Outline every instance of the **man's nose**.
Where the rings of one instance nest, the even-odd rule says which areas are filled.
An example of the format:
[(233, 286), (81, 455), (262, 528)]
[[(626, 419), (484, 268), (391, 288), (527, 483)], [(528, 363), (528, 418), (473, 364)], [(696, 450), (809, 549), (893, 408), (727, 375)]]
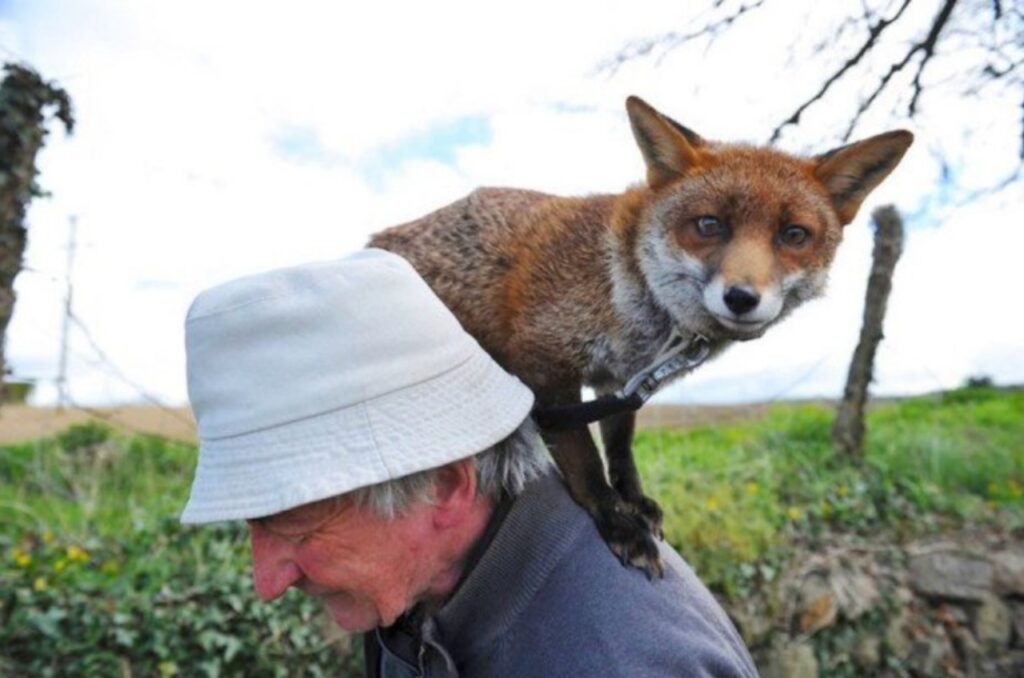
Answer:
[(252, 553), (252, 570), (254, 587), (258, 596), (265, 601), (270, 601), (280, 596), (290, 587), (302, 579), (302, 572), (293, 560), (291, 544), (286, 540), (274, 535), (257, 523), (250, 523), (250, 529)]

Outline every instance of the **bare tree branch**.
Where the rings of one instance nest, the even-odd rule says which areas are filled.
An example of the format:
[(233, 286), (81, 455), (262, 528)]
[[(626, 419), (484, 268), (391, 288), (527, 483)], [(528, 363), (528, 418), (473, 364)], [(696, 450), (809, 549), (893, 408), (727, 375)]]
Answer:
[(903, 0), (902, 4), (894, 15), (888, 19), (881, 19), (869, 28), (869, 34), (867, 39), (858, 51), (827, 79), (817, 93), (808, 99), (797, 108), (792, 115), (775, 128), (770, 138), (771, 143), (778, 141), (784, 128), (790, 125), (796, 125), (805, 111), (816, 102), (823, 98), (833, 85), (851, 69), (855, 67), (875, 45), (882, 34), (890, 25), (897, 21), (913, 0)]
[[(614, 75), (623, 64), (636, 59), (648, 57), (656, 49), (668, 52), (688, 42), (703, 37), (707, 37), (712, 40), (746, 14), (761, 7), (766, 0), (756, 0), (748, 4), (743, 4), (732, 14), (710, 22), (699, 29), (688, 33), (668, 32), (655, 37), (629, 44), (615, 55), (598, 66), (598, 72), (605, 72), (610, 76)], [(720, 9), (726, 0), (714, 0), (713, 9)]]
[(889, 70), (880, 78), (876, 87), (866, 99), (861, 102), (851, 119), (842, 139), (846, 142), (850, 138), (860, 119), (887, 87), (893, 77), (902, 71), (918, 53), (923, 52), (923, 56), (918, 66), (913, 82), (913, 94), (907, 109), (911, 118), (916, 112), (916, 105), (922, 89), (920, 77), (925, 67), (934, 55), (935, 44), (942, 29), (946, 24), (953, 9), (960, 0), (945, 0), (944, 4), (937, 15), (929, 32), (925, 39), (912, 45), (901, 60), (890, 65)]
[(936, 44), (943, 29), (947, 24), (954, 8), (960, 0), (946, 0), (935, 20), (925, 40), (915, 47), (913, 51), (922, 51), (923, 54), (913, 81), (914, 93), (908, 107), (908, 113), (912, 118), (916, 113), (918, 101), (922, 91), (921, 77), (930, 60), (934, 56)]
[[(997, 101), (1004, 121), (1008, 110), (1021, 127), (1008, 148), (1017, 147), (1021, 165), (1001, 186), (1024, 180), (1024, 104), (1019, 98), (1024, 92), (1024, 0), (934, 0), (927, 7), (916, 1), (913, 12), (907, 11), (914, 0), (862, 0), (852, 11), (836, 11), (829, 30), (805, 31), (789, 56), (791, 64), (806, 59), (808, 54), (830, 56), (840, 44), (852, 48), (829, 66), (818, 86), (770, 134), (770, 142), (777, 142), (788, 127), (800, 125), (809, 110), (824, 102), (844, 97), (853, 86), (862, 90), (844, 124), (843, 140), (849, 140), (866, 114), (891, 100), (894, 114), (914, 118), (923, 113), (925, 103), (968, 97)], [(764, 0), (706, 0), (708, 9), (703, 19), (693, 22), (702, 27), (689, 33), (672, 32), (626, 46), (603, 69), (611, 73), (628, 60), (655, 55), (659, 61), (676, 48), (691, 41), (707, 39), (708, 47), (740, 18), (767, 4)], [(1005, 127), (974, 118), (963, 123), (989, 136), (1005, 133)]]

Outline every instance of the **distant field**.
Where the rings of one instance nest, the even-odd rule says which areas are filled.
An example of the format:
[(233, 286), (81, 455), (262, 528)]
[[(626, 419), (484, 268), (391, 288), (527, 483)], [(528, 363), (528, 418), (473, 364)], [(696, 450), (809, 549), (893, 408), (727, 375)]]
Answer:
[[(179, 441), (190, 442), (195, 440), (195, 427), (191, 411), (185, 407), (169, 409), (143, 405), (131, 405), (93, 409), (91, 414), (83, 410), (67, 408), (59, 412), (53, 408), (33, 407), (22, 405), (2, 405), (0, 409), (0, 444), (16, 443), (48, 436), (76, 424), (99, 419), (129, 433), (148, 433)], [(767, 403), (729, 406), (699, 406), (649, 405), (641, 410), (638, 424), (640, 428), (689, 428), (695, 426), (739, 422), (763, 416), (773, 406)]]
[(66, 429), (73, 424), (78, 424), (91, 420), (103, 420), (115, 427), (130, 433), (148, 433), (176, 440), (189, 442), (195, 440), (195, 426), (189, 408), (165, 409), (153, 406), (134, 405), (94, 409), (92, 414), (83, 410), (68, 408), (58, 411), (53, 408), (34, 407), (23, 405), (1, 405), (0, 410), (0, 444), (22, 442), (48, 436)]

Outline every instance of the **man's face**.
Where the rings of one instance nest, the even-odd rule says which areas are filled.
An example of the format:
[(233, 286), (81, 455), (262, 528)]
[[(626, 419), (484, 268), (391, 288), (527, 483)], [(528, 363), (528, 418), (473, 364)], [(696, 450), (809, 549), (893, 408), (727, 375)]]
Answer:
[(377, 626), (389, 626), (429, 589), (431, 573), (436, 571), (436, 549), (431, 547), (431, 505), (422, 504), (393, 519), (384, 519), (346, 499), (329, 499), (249, 522), (252, 548), (254, 586), (259, 596), (266, 601), (276, 598), (292, 586), (322, 599), (329, 613), (340, 627), (351, 632), (367, 631)]

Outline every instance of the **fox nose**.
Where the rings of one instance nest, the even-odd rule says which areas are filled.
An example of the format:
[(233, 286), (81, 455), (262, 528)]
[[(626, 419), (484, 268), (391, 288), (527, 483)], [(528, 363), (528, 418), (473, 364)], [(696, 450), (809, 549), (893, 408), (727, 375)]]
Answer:
[(726, 292), (724, 296), (724, 301), (727, 307), (736, 315), (742, 315), (752, 310), (758, 305), (760, 298), (757, 292), (746, 287), (736, 286), (731, 286)]

